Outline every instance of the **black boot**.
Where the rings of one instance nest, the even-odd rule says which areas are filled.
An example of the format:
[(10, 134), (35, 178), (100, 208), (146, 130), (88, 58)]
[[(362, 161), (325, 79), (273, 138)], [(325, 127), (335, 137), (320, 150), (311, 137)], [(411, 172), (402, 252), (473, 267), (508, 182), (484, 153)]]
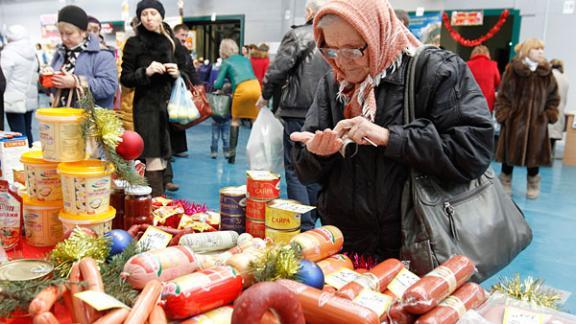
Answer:
[(238, 141), (239, 131), (239, 126), (237, 125), (232, 125), (230, 129), (230, 139), (229, 152), (228, 161), (230, 164), (234, 164), (235, 162), (236, 153), (236, 149)]
[(164, 196), (164, 171), (146, 171), (145, 176), (147, 180), (149, 185), (152, 189), (152, 197)]

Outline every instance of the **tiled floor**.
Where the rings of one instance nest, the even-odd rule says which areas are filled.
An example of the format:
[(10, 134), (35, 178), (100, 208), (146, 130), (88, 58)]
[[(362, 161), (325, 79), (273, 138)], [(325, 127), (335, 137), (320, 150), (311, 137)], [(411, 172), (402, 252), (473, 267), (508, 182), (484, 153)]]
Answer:
[[(526, 187), (526, 170), (521, 168), (515, 170), (513, 181), (513, 198), (523, 210), (534, 232), (534, 239), (531, 245), (504, 270), (483, 284), (487, 288), (502, 276), (511, 276), (518, 272), (523, 276), (531, 276), (544, 279), (547, 285), (570, 292), (576, 292), (576, 236), (574, 232), (576, 228), (576, 167), (565, 167), (558, 159), (552, 168), (541, 168), (542, 184), (541, 198), (534, 200), (525, 199)], [(181, 185), (181, 190), (176, 193), (174, 197), (206, 203), (209, 208), (219, 209), (219, 189), (226, 186), (235, 186), (244, 184), (247, 167), (247, 157), (244, 149), (249, 135), (249, 129), (243, 127), (240, 132), (240, 141), (236, 164), (231, 165), (220, 155), (216, 161), (209, 158), (210, 136), (210, 122), (208, 121), (188, 130), (189, 158), (177, 158), (174, 165), (176, 177), (175, 181)], [(576, 313), (576, 297), (570, 297), (565, 305), (565, 310)], [(285, 186), (283, 182), (281, 195), (285, 196)], [(499, 165), (494, 163), (493, 167), (499, 171)]]

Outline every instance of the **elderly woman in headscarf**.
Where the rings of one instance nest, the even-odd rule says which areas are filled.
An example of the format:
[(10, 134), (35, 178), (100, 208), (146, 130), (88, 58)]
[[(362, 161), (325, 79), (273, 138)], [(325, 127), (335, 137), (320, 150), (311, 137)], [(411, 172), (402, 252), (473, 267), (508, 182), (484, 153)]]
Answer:
[[(293, 133), (291, 139), (300, 143), (293, 149), (293, 159), (298, 176), (303, 183), (320, 183), (322, 187), (318, 201), (318, 208), (322, 223), (334, 225), (341, 229), (345, 237), (344, 250), (380, 260), (399, 257), (402, 238), (401, 227), (401, 203), (402, 191), (411, 169), (451, 182), (467, 182), (480, 176), (488, 167), (492, 158), (493, 130), (486, 102), (465, 62), (453, 53), (435, 48), (423, 51), (416, 87), (416, 119), (408, 125), (403, 123), (403, 106), (407, 64), (415, 49), (421, 45), (398, 19), (387, 0), (333, 0), (320, 9), (314, 21), (314, 29), (317, 45), (333, 70), (319, 82), (314, 102), (308, 112), (302, 131)], [(352, 140), (358, 147), (349, 154), (339, 154), (344, 142)]]

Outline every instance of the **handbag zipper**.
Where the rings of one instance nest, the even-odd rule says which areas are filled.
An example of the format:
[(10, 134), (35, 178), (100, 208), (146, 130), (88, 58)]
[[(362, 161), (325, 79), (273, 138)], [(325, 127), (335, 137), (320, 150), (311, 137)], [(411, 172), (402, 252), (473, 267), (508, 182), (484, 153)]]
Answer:
[(450, 202), (444, 202), (444, 211), (448, 217), (450, 226), (451, 237), (458, 241), (459, 240), (458, 233), (456, 229), (456, 227), (454, 217), (455, 212), (454, 208)]

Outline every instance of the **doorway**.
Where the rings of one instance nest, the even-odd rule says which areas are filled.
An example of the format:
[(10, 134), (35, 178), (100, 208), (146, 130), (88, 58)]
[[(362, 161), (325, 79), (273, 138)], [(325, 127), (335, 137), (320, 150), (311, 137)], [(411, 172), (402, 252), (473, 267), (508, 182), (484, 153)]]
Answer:
[(213, 17), (209, 16), (197, 17), (190, 17), (184, 18), (184, 22), (190, 29), (194, 37), (193, 48), (196, 58), (208, 59), (212, 64), (219, 56), (219, 46), (222, 39), (227, 38), (233, 39), (237, 43), (240, 49), (244, 44), (245, 15), (225, 15)]

